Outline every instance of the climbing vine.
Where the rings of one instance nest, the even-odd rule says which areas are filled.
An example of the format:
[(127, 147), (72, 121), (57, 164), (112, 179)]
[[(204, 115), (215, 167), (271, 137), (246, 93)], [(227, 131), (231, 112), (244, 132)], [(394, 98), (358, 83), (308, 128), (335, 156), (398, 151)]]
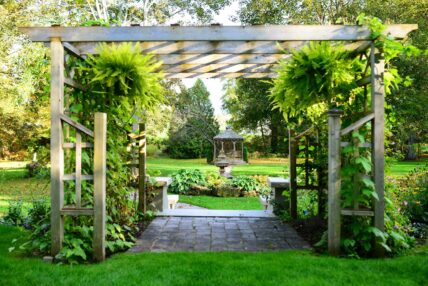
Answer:
[[(327, 132), (325, 124), (321, 126), (322, 118), (327, 110), (333, 107), (342, 109), (344, 113), (342, 120), (344, 126), (349, 125), (368, 113), (371, 102), (370, 91), (370, 86), (360, 86), (356, 83), (370, 75), (370, 54), (364, 52), (361, 56), (346, 50), (342, 43), (315, 42), (299, 50), (293, 52), (291, 59), (280, 61), (277, 68), (278, 77), (274, 79), (271, 91), (271, 97), (274, 108), (279, 108), (283, 113), (285, 119), (289, 126), (316, 125), (323, 133)], [(349, 140), (350, 144), (343, 149), (342, 164), (342, 184), (341, 195), (343, 208), (372, 208), (373, 201), (379, 199), (374, 189), (374, 183), (372, 179), (372, 166), (370, 149), (363, 147), (370, 137), (371, 130), (369, 126), (364, 126), (358, 132), (351, 133)], [(391, 253), (399, 251), (408, 247), (411, 240), (403, 229), (389, 229), (390, 224), (386, 223), (385, 233), (372, 226), (371, 218), (363, 217), (344, 217), (342, 221), (342, 250), (349, 255), (360, 256), (368, 256), (371, 252), (375, 236), (384, 248)], [(385, 69), (384, 78), (386, 95), (390, 96), (400, 85), (411, 85), (411, 78), (402, 78), (393, 63), (396, 58), (417, 55), (421, 52), (414, 46), (400, 42), (384, 34), (385, 26), (379, 19), (360, 15), (358, 18), (359, 24), (366, 26), (372, 31), (372, 38), (378, 51), (383, 55), (385, 62)], [(323, 154), (317, 155), (314, 161), (321, 159), (323, 166), (327, 166), (327, 150), (323, 149)], [(389, 134), (388, 127), (394, 120), (394, 113), (387, 112), (386, 119), (387, 123), (386, 134)], [(386, 214), (386, 221), (392, 219)]]

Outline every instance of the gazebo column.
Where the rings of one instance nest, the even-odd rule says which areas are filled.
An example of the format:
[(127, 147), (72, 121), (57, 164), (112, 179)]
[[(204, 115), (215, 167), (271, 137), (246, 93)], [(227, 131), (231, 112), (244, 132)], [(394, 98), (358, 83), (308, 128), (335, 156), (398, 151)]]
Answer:
[(214, 143), (213, 146), (214, 144), (213, 149), (213, 162), (215, 162), (217, 157), (216, 150), (216, 142), (214, 139)]
[(236, 145), (236, 141), (232, 141), (233, 147), (233, 157), (232, 155), (233, 159), (232, 157), (233, 160), (237, 159)]
[(60, 212), (64, 204), (64, 185), (63, 181), (64, 169), (64, 156), (62, 144), (63, 142), (63, 134), (62, 123), (60, 117), (63, 113), (64, 89), (64, 48), (60, 38), (51, 38), (51, 94), (50, 98), (51, 120), (51, 138), (50, 142), (51, 164), (51, 236), (52, 242), (51, 255), (54, 256), (60, 252), (64, 235), (63, 217)]

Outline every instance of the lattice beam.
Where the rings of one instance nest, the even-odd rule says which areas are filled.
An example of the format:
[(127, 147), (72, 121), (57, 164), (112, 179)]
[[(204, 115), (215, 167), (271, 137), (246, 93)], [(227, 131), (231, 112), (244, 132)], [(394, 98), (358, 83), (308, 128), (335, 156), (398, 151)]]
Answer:
[[(49, 42), (52, 38), (57, 37), (67, 42), (82, 42), (95, 41), (99, 42), (110, 41), (114, 42), (145, 41), (261, 41), (342, 41), (371, 40), (371, 32), (367, 27), (346, 25), (279, 25), (263, 26), (156, 26), (134, 27), (50, 27), (30, 28), (26, 27), (20, 28), (20, 31), (30, 36), (31, 40), (37, 42)], [(417, 25), (398, 24), (400, 25), (388, 25), (386, 33), (396, 38), (402, 39), (410, 32), (417, 29)]]

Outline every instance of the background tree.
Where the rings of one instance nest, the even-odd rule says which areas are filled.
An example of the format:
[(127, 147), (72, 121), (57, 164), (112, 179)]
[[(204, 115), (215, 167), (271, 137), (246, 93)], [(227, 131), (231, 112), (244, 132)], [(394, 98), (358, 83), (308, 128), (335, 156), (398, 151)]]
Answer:
[[(394, 122), (391, 122), (391, 130), (394, 136), (393, 140), (394, 144), (395, 150), (401, 152), (406, 159), (412, 160), (417, 159), (418, 149), (420, 150), (420, 143), (424, 143), (428, 142), (428, 114), (426, 111), (428, 108), (428, 81), (426, 80), (428, 73), (428, 54), (421, 54), (421, 55), (409, 58), (401, 57), (394, 61), (394, 65), (396, 65), (400, 74), (404, 77), (409, 77), (412, 81), (412, 85), (407, 85), (401, 84), (398, 89), (393, 90), (392, 95), (386, 98), (388, 105), (388, 113), (393, 116)], [(410, 34), (409, 41), (418, 48), (425, 50), (428, 46), (428, 20), (427, 16), (428, 10), (428, 1), (424, 0), (387, 0), (382, 2), (371, 0), (367, 0), (364, 11), (377, 16), (387, 23), (414, 23), (418, 24), (418, 30)]]
[(173, 104), (174, 109), (170, 125), (168, 145), (167, 151), (172, 158), (201, 158), (206, 156), (213, 148), (213, 137), (219, 132), (219, 125), (215, 119), (214, 114), (214, 110), (209, 99), (209, 93), (206, 87), (199, 78), (192, 87), (188, 89), (181, 85), (181, 91), (178, 95), (177, 100)]
[(226, 92), (223, 98), (223, 108), (230, 113), (231, 118), (228, 122), (234, 129), (248, 132), (250, 133), (256, 130), (261, 134), (262, 144), (257, 151), (268, 153), (286, 152), (286, 148), (283, 143), (286, 136), (286, 132), (285, 123), (279, 110), (272, 110), (272, 107), (269, 96), (271, 85), (268, 81), (250, 79), (238, 79), (234, 81), (230, 80), (226, 86)]
[[(410, 35), (409, 42), (424, 50), (428, 45), (428, 19), (426, 15), (428, 11), (428, 0), (387, 0), (383, 1), (371, 0), (323, 0), (319, 1), (309, 0), (300, 1), (260, 0), (240, 0), (239, 5), (238, 16), (234, 20), (250, 24), (334, 24), (338, 23), (355, 24), (357, 16), (361, 13), (376, 16), (386, 23), (415, 23), (419, 25), (418, 30)], [(416, 57), (395, 59), (393, 63), (404, 79), (407, 75), (412, 81), (412, 85), (405, 85), (405, 81), (392, 91), (391, 95), (386, 98), (388, 104), (387, 111), (389, 122), (390, 135), (393, 135), (394, 149), (401, 152), (408, 159), (416, 159), (417, 155), (415, 146), (428, 140), (427, 129), (427, 113), (422, 111), (428, 108), (428, 83), (425, 78), (428, 73), (428, 55), (422, 54)]]

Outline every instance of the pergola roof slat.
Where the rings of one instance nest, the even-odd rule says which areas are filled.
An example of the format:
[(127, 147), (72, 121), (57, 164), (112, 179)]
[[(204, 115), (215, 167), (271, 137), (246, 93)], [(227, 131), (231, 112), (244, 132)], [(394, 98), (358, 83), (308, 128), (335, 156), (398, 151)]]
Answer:
[[(290, 41), (286, 42), (282, 41), (277, 42), (275, 41), (156, 41), (152, 42), (148, 41), (143, 41), (139, 43), (142, 52), (145, 53), (162, 54), (166, 55), (171, 54), (279, 54), (300, 48), (309, 43), (306, 41)], [(82, 54), (96, 54), (96, 48), (99, 42), (82, 42), (74, 44), (78, 47)]]
[[(339, 25), (286, 25), (282, 26), (278, 25), (264, 26), (166, 26), (110, 27), (50, 27), (30, 28), (26, 27), (20, 28), (20, 31), (29, 35), (31, 40), (37, 42), (48, 42), (53, 37), (58, 37), (67, 42), (106, 41), (114, 41), (118, 42), (129, 41), (228, 41), (305, 41), (309, 40), (318, 41), (341, 41), (370, 40), (371, 33), (368, 28), (361, 26)], [(417, 25), (398, 24), (400, 25), (389, 25), (386, 32), (396, 38), (404, 38), (411, 31), (416, 29)]]
[(184, 79), (185, 78), (271, 78), (275, 77), (276, 74), (272, 72), (268, 73), (264, 72), (255, 73), (237, 72), (206, 72), (208, 73), (202, 72), (197, 73), (195, 72), (184, 72), (182, 73), (165, 73), (165, 77), (168, 78)]
[(162, 65), (163, 70), (167, 73), (179, 73), (184, 72), (199, 73), (222, 72), (233, 73), (237, 72), (254, 73), (269, 73), (274, 65), (272, 64), (235, 64), (219, 63), (214, 64), (191, 64), (169, 65)]

